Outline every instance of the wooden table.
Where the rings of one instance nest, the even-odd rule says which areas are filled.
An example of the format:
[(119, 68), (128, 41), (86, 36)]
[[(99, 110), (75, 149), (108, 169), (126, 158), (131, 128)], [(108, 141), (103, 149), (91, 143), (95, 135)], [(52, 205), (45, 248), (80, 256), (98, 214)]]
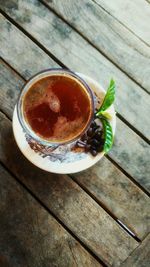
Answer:
[[(102, 266), (145, 267), (150, 266), (149, 236), (150, 226), (150, 207), (149, 203), (150, 181), (150, 151), (149, 147), (150, 127), (149, 121), (150, 111), (150, 25), (150, 5), (149, 0), (124, 1), (120, 0), (69, 0), (45, 0), (41, 1), (33, 0), (0, 0), (1, 11), (0, 20), (1, 57), (0, 98), (0, 267), (7, 267), (72, 267), (76, 266), (93, 267)], [(34, 74), (46, 68), (60, 66), (84, 73), (94, 78), (106, 88), (111, 77), (116, 80), (117, 88), (117, 93), (115, 106), (117, 111), (117, 128), (115, 142), (111, 152), (93, 167), (83, 172), (72, 175), (57, 175), (45, 172), (32, 165), (20, 152), (14, 140), (11, 121), (14, 107), (22, 85)]]

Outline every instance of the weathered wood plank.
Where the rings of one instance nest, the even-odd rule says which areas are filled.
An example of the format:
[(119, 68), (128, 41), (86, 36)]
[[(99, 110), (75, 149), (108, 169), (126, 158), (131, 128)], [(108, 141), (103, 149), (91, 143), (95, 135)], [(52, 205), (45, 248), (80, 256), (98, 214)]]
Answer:
[(115, 264), (115, 266), (116, 266), (116, 265)]
[(42, 266), (47, 267), (51, 266), (64, 267), (74, 267), (76, 266), (95, 267), (101, 266), (69, 233), (46, 211), (35, 200), (31, 195), (24, 190), (4, 168), (0, 164), (0, 267), (6, 267), (13, 266), (17, 267), (24, 266), (40, 267)]
[(75, 183), (67, 176), (63, 175), (57, 175), (45, 172), (35, 167), (25, 159), (17, 147), (13, 137), (11, 122), (0, 112), (0, 159), (11, 171), (15, 175), (56, 215), (75, 235), (101, 259), (107, 264), (115, 267), (120, 265), (122, 261), (126, 259), (135, 247), (139, 244), (121, 228), (108, 214)]
[(149, 234), (137, 249), (134, 250), (128, 258), (121, 266), (124, 267), (130, 267), (128, 266), (137, 267), (149, 267), (150, 265), (150, 234)]
[(104, 205), (124, 224), (131, 230), (140, 238), (143, 239), (150, 230), (150, 212), (149, 197), (139, 190), (139, 188), (132, 183), (120, 170), (110, 164), (110, 162), (107, 158), (103, 158), (103, 159), (89, 170), (79, 173), (71, 175), (80, 185), (91, 193), (98, 201)]
[[(131, 77), (135, 80), (141, 85), (148, 90), (150, 90), (150, 70), (149, 66), (150, 54), (150, 47), (141, 41), (130, 31), (116, 20), (107, 12), (99, 6), (92, 1), (88, 0), (84, 0), (70, 1), (66, 0), (62, 2), (61, 0), (42, 0), (46, 3), (52, 8), (74, 27), (91, 41), (94, 45), (123, 70)], [(150, 26), (148, 22), (145, 31)], [(141, 13), (143, 12), (143, 16), (146, 16), (142, 8)], [(150, 38), (148, 29), (147, 34)], [(134, 15), (130, 18), (134, 21), (133, 19)], [(136, 5), (138, 3), (133, 3)], [(124, 4), (126, 4), (126, 0)]]
[(149, 5), (146, 1), (140, 0), (132, 1), (128, 0), (124, 1), (118, 0), (113, 1), (105, 0), (93, 0), (93, 2), (97, 3), (100, 5), (108, 12), (114, 17), (116, 18), (127, 27), (135, 34), (138, 36), (150, 45), (150, 36), (149, 32), (150, 18), (150, 10)]
[[(140, 163), (142, 165), (139, 165), (139, 155), (137, 151), (142, 151), (141, 158), (142, 156), (145, 162), (145, 166), (148, 165), (148, 159), (145, 155), (144, 149), (143, 147), (145, 146), (147, 150), (148, 145), (139, 137), (123, 123), (119, 122), (119, 127), (117, 133), (116, 140), (119, 145), (117, 148), (119, 152), (115, 152), (117, 150), (112, 150), (116, 153), (114, 156), (121, 166), (126, 167), (125, 157), (123, 151), (128, 154), (130, 159), (131, 157), (131, 162), (135, 162), (133, 163), (137, 165), (134, 165), (129, 162), (128, 172), (138, 181), (149, 191), (149, 184), (147, 187), (148, 179), (148, 173), (144, 168), (145, 176), (143, 180), (143, 170), (144, 166)], [(134, 90), (130, 92), (130, 99), (134, 98), (133, 102), (137, 105), (137, 111), (135, 112), (132, 111), (133, 105), (127, 107), (127, 100), (125, 96), (126, 101), (122, 100), (120, 103), (119, 108), (124, 106), (124, 110), (128, 113), (128, 117), (131, 118), (133, 112), (136, 118), (136, 123), (141, 117), (140, 124), (142, 128), (146, 127), (148, 130), (147, 135), (150, 130), (148, 126), (149, 124), (148, 117), (149, 119), (149, 114), (148, 110), (149, 104), (149, 100), (146, 93), (142, 91), (144, 97), (138, 96)], [(21, 54), (18, 61), (18, 56), (14, 57), (10, 49), (8, 54), (7, 50), (3, 51), (5, 51), (3, 55), (8, 59), (7, 54), (11, 55), (11, 62), (14, 62), (13, 66), (17, 68), (18, 71), (25, 75), (24, 69), (28, 69), (28, 74), (33, 73), (32, 70), (36, 71), (37, 62), (36, 55), (36, 51), (34, 56), (32, 58), (31, 68), (28, 60), (27, 62), (25, 56), (22, 64), (22, 60)], [(88, 67), (84, 61), (81, 65), (82, 61), (76, 60), (77, 57), (73, 56), (74, 60), (70, 64), (71, 61), (70, 52), (65, 55), (64, 53), (64, 58), (68, 58), (68, 62), (69, 66), (76, 66), (77, 69), (79, 63), (80, 63), (79, 68), (79, 72), (82, 66), (85, 70), (85, 72), (89, 70), (90, 73), (94, 75), (93, 69), (90, 63), (90, 71)], [(5, 40), (3, 47), (7, 46), (7, 39), (13, 44), (14, 34), (12, 37), (10, 29), (10, 33), (5, 35), (7, 36), (1, 40)], [(124, 137), (124, 127), (126, 132), (127, 130), (128, 138), (130, 140), (130, 147), (126, 145), (126, 140)], [(139, 107), (136, 102), (137, 102), (142, 100), (141, 105), (141, 110)], [(19, 41), (19, 34), (17, 30), (16, 31), (17, 37)], [(15, 54), (20, 54), (16, 47)], [(99, 71), (96, 67), (96, 73), (98, 77)], [(5, 22), (4, 21), (4, 31), (8, 29), (5, 26)], [(85, 48), (82, 52), (83, 61)], [(75, 47), (78, 51), (78, 44), (76, 44)], [(93, 58), (89, 58), (87, 61), (88, 63)], [(21, 35), (20, 38), (25, 38), (24, 35)], [(136, 101), (133, 96), (136, 94)], [(147, 111), (144, 113), (145, 106)], [(137, 150), (136, 152), (134, 147), (136, 146)], [(22, 66), (23, 64), (23, 72), (22, 70)], [(82, 68), (81, 71), (84, 72)], [(106, 71), (103, 73), (106, 74)], [(113, 157), (113, 154), (110, 155)], [(10, 28), (15, 26), (11, 26)], [(123, 95), (125, 91), (124, 90)], [(142, 104), (145, 103), (145, 105)], [(62, 49), (61, 52), (62, 54)], [(106, 79), (105, 82), (106, 84)], [(118, 99), (118, 94), (117, 97)], [(70, 62), (69, 61), (70, 58)]]
[[(36, 38), (50, 51), (66, 65), (75, 71), (82, 72), (89, 75), (94, 78), (106, 88), (111, 77), (112, 77), (116, 80), (117, 88), (116, 93), (117, 97), (116, 104), (117, 111), (133, 126), (149, 139), (150, 135), (150, 131), (148, 117), (150, 110), (149, 102), (150, 97), (125, 75), (95, 49), (90, 45), (78, 34), (74, 31), (66, 24), (59, 19), (54, 14), (49, 12), (46, 8), (38, 3), (38, 6), (33, 3), (37, 2), (32, 0), (27, 0), (19, 12), (15, 9), (10, 9), (8, 12), (13, 18)], [(8, 34), (7, 24), (2, 21), (1, 26), (4, 32), (4, 39), (2, 36), (2, 41), (7, 44), (7, 37), (12, 39), (11, 30)], [(2, 51), (2, 56), (9, 58), (7, 52), (9, 47), (4, 45)], [(21, 6), (22, 1), (19, 0), (20, 4), (18, 8)], [(28, 22), (24, 19), (28, 16)], [(40, 12), (40, 18), (38, 17)]]
[(149, 162), (150, 156), (150, 146), (135, 133), (128, 128), (121, 120), (117, 119), (117, 127), (118, 135), (116, 132), (115, 144), (109, 154), (117, 163), (129, 173), (133, 175), (134, 179), (136, 180), (142, 185), (150, 191), (150, 181), (149, 177), (150, 171), (150, 166)]
[[(74, 176), (78, 182), (83, 185), (100, 201), (110, 210), (114, 213), (116, 217), (130, 228), (139, 238), (143, 238), (149, 230), (149, 221), (147, 216), (148, 212), (148, 203), (149, 205), (148, 197), (123, 174), (106, 158), (99, 163), (91, 169), (81, 173)], [(0, 104), (4, 112), (11, 118), (12, 116), (12, 105), (14, 105), (19, 92), (17, 84), (23, 83), (23, 80), (6, 66), (3, 62), (1, 68), (1, 77), (2, 85), (1, 89), (2, 97), (0, 97)], [(7, 105), (5, 108), (5, 98), (7, 101)], [(15, 97), (8, 98), (13, 95), (11, 94), (15, 94)], [(140, 212), (142, 209), (142, 213)]]
[[(37, 72), (52, 67), (58, 67), (58, 64), (54, 61), (41, 49), (33, 42), (28, 38), (26, 38), (24, 34), (15, 27), (1, 15), (0, 16), (0, 30), (1, 34), (0, 38), (1, 46), (1, 56), (7, 61), (22, 74), (22, 76), (26, 78), (27, 79), (29, 78)], [(20, 61), (21, 61), (21, 66), (16, 64)], [(30, 68), (27, 67), (30, 66)], [(36, 60), (36, 65), (35, 63)]]
[[(78, 174), (74, 176), (77, 181), (83, 185), (100, 201), (110, 210), (114, 213), (116, 217), (130, 228), (139, 238), (143, 238), (149, 230), (149, 221), (147, 216), (149, 204), (148, 197), (136, 186), (112, 164), (109, 160), (105, 158), (99, 163), (94, 167), (78, 175)], [(12, 116), (12, 107), (15, 103), (17, 97), (19, 93), (18, 86), (15, 85), (25, 82), (21, 78), (12, 71), (2, 62), (1, 69), (1, 77), (2, 85), (1, 89), (2, 97), (0, 97), (0, 104), (4, 112), (11, 118)], [(7, 104), (5, 107), (5, 98), (7, 100)], [(15, 95), (15, 97), (12, 97), (12, 94)]]
[[(19, 91), (20, 93), (21, 89), (25, 82), (25, 80), (15, 74), (15, 72), (9, 72), (9, 76), (8, 73), (8, 69), (5, 63), (4, 64), (2, 60), (0, 60), (0, 78), (1, 76), (0, 83), (0, 110), (3, 110), (4, 113), (11, 118), (12, 114), (12, 112), (19, 96)], [(15, 91), (14, 89), (15, 87)]]

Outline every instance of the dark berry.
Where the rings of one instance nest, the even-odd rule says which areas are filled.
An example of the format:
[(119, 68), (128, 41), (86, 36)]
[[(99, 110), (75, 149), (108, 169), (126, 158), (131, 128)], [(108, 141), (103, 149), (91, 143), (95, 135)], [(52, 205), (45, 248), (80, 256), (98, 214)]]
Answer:
[(85, 146), (85, 150), (86, 152), (90, 151), (91, 147), (91, 145), (90, 144), (86, 144)]
[(90, 127), (87, 132), (88, 137), (89, 136), (92, 136), (93, 134), (93, 129)]
[(100, 141), (100, 140), (102, 136), (102, 132), (98, 131), (97, 131), (94, 137), (95, 138)]
[(97, 147), (95, 145), (91, 145), (91, 150), (96, 150), (97, 152)]
[(92, 128), (96, 126), (96, 122), (94, 120), (91, 124), (91, 126)]
[(87, 144), (91, 144), (92, 140), (90, 137), (87, 139)]
[(91, 144), (95, 146), (98, 146), (99, 144), (99, 143), (96, 139), (92, 139)]
[(79, 140), (76, 145), (79, 147), (85, 147), (85, 143), (84, 142)]
[(95, 156), (99, 153), (97, 151), (93, 149), (92, 151), (91, 149), (91, 153), (94, 157)]
[(97, 124), (96, 124), (93, 128), (95, 132), (99, 127)]
[(82, 142), (83, 141), (87, 140), (87, 134), (85, 133), (81, 138)]

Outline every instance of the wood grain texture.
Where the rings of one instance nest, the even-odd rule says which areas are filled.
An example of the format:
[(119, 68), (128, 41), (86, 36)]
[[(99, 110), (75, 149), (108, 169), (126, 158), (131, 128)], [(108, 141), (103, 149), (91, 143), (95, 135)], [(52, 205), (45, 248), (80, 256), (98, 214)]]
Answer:
[[(0, 16), (0, 28), (1, 36), (0, 34), (1, 50), (1, 55), (11, 65), (21, 73), (24, 78), (28, 79), (37, 72), (52, 67), (58, 67), (58, 64), (54, 61), (41, 49), (32, 41), (28, 38), (20, 31), (8, 21), (1, 15)], [(21, 65), (17, 64), (20, 60), (21, 61)], [(30, 66), (30, 68), (27, 67)]]
[(79, 243), (45, 210), (33, 198), (27, 191), (23, 189), (5, 169), (0, 164), (0, 267), (18, 267), (22, 266), (39, 267), (43, 266), (46, 267), (74, 267), (78, 266), (89, 267), (102, 267)]
[(90, 169), (83, 172), (71, 175), (74, 179), (76, 181), (96, 198), (98, 202), (102, 203), (106, 207), (123, 223), (131, 230), (140, 238), (143, 239), (150, 231), (150, 212), (149, 197), (144, 193), (136, 186), (119, 170), (114, 166), (112, 166), (107, 158), (103, 158), (103, 159)]
[[(116, 81), (117, 86), (116, 93), (116, 110), (132, 125), (145, 136), (149, 139), (150, 137), (150, 131), (148, 118), (150, 111), (149, 100), (150, 102), (150, 96), (145, 92), (137, 85), (103, 56), (94, 48), (90, 45), (78, 34), (74, 31), (46, 8), (39, 3), (36, 5), (37, 2), (32, 0), (28, 0), (23, 3), (19, 0), (16, 9), (6, 9), (10, 16), (11, 16), (40, 42), (44, 45), (45, 48), (51, 52), (60, 60), (71, 69), (75, 71), (82, 72), (94, 78), (101, 83), (104, 88), (107, 88), (109, 81), (113, 76)], [(7, 37), (13, 40), (10, 29), (9, 33), (7, 27), (6, 22), (1, 21), (1, 26), (4, 32), (4, 38), (2, 38), (2, 42), (4, 42), (2, 56), (8, 58), (8, 52)], [(28, 17), (28, 21), (26, 21), (25, 17)], [(23, 7), (19, 10), (18, 12), (19, 7)], [(14, 63), (15, 65), (15, 58)]]
[(135, 240), (124, 231), (111, 217), (74, 182), (67, 176), (63, 175), (57, 175), (45, 172), (35, 167), (25, 159), (17, 147), (13, 137), (11, 122), (0, 112), (0, 160), (10, 169), (12, 173), (30, 189), (47, 207), (49, 209), (88, 247), (101, 259), (107, 264), (113, 266), (120, 266), (121, 262), (124, 261), (138, 244)]
[(150, 265), (150, 234), (149, 234), (138, 248), (134, 250), (124, 263), (122, 263), (121, 267), (130, 267), (128, 266), (137, 267), (149, 267)]
[[(89, 170), (81, 173), (74, 176), (78, 182), (82, 184), (87, 189), (104, 205), (106, 205), (109, 210), (114, 213), (116, 217), (130, 228), (139, 238), (143, 238), (149, 230), (149, 221), (148, 214), (149, 206), (148, 197), (123, 174), (107, 159), (105, 158), (95, 166)], [(16, 85), (24, 82), (23, 80), (6, 66), (3, 62), (1, 65), (1, 74), (3, 85), (1, 88), (2, 96), (0, 99), (0, 103), (4, 112), (11, 118), (13, 109), (12, 110), (12, 105), (14, 105), (17, 97), (19, 93), (18, 87)], [(10, 99), (8, 95), (12, 95), (12, 91), (15, 96), (17, 96)], [(7, 109), (5, 103), (7, 99)]]
[[(142, 186), (149, 190), (148, 172), (146, 171), (147, 166), (149, 166), (149, 161), (145, 153), (144, 148), (148, 149), (148, 145), (130, 129), (123, 123), (119, 119), (118, 122), (116, 140), (115, 138), (116, 142), (118, 151), (114, 149), (111, 155), (122, 167), (127, 168), (127, 170), (136, 180), (140, 182)], [(148, 102), (149, 102), (148, 98), (146, 93), (142, 91), (143, 94), (146, 94), (142, 99), (140, 94), (138, 97), (137, 92), (131, 90), (130, 95), (130, 101), (133, 97), (133, 102), (137, 107), (138, 111), (134, 112), (137, 119), (136, 124), (139, 119), (139, 115), (141, 119), (140, 124), (142, 128), (146, 127), (148, 130), (147, 135), (150, 129), (148, 121), (149, 113), (147, 107), (150, 107)], [(14, 62), (13, 65), (22, 75), (26, 76), (24, 70), (28, 68), (28, 74), (33, 74), (33, 69), (36, 73), (36, 66), (38, 66), (37, 61), (36, 55), (37, 55), (36, 51), (33, 48), (34, 54), (32, 58), (31, 68), (28, 60), (26, 60), (26, 57), (19, 56), (19, 52), (16, 47), (15, 52), (15, 57), (13, 52), (12, 54), (10, 49), (8, 50), (11, 58), (11, 62)], [(98, 77), (99, 70), (96, 68), (94, 73), (90, 63), (90, 71), (88, 68), (88, 66), (85, 61), (81, 64), (83, 62), (76, 57), (78, 56), (72, 56), (75, 60), (71, 61), (70, 52), (64, 55), (64, 59), (68, 58), (68, 62), (69, 66), (76, 66), (76, 70), (79, 65), (79, 68), (83, 73), (85, 68), (85, 74), (89, 70), (89, 74), (93, 72), (93, 75), (96, 79), (95, 73), (96, 73)], [(11, 29), (9, 34), (7, 34), (7, 28), (5, 27), (6, 23), (4, 19), (4, 24), (3, 31), (6, 32), (6, 36), (3, 40), (3, 47), (8, 47), (7, 44), (8, 39), (13, 45), (13, 35), (11, 35)], [(128, 114), (128, 118), (132, 117), (133, 110), (133, 106), (131, 104), (127, 107), (126, 101), (122, 100), (120, 103), (119, 107), (123, 108), (124, 105), (124, 109)], [(8, 59), (7, 53), (7, 49), (2, 48), (4, 58)], [(136, 97), (137, 102), (139, 101), (143, 101), (141, 104), (141, 109), (139, 109), (139, 105), (135, 101), (134, 97), (135, 93), (137, 98)], [(128, 158), (132, 160), (131, 163), (129, 159), (127, 167), (125, 156), (125, 154), (129, 155)], [(19, 34), (16, 29), (17, 38), (27, 38), (24, 36)], [(75, 43), (76, 54), (77, 55), (79, 44)], [(85, 51), (85, 47), (82, 54), (82, 60), (84, 59)], [(147, 111), (146, 113), (140, 111), (146, 107)], [(129, 140), (130, 146), (126, 146), (126, 140)], [(57, 49), (57, 51), (62, 51), (59, 53), (63, 54), (63, 49)], [(15, 28), (11, 23), (9, 28)], [(127, 139), (123, 137), (125, 137), (124, 132), (127, 133)], [(144, 163), (143, 165), (140, 160), (141, 156)], [(105, 78), (105, 83), (109, 80)], [(126, 88), (122, 93), (126, 92)], [(87, 61), (88, 62), (90, 61), (90, 57)], [(117, 94), (117, 101), (119, 96)], [(144, 174), (144, 180), (143, 177), (143, 172)], [(142, 104), (145, 103), (145, 105)], [(139, 151), (139, 153), (136, 152)]]
[[(0, 109), (6, 114), (10, 117), (12, 116), (12, 112), (19, 96), (19, 91), (20, 93), (22, 86), (25, 84), (25, 80), (20, 77), (18, 76), (20, 75), (15, 75), (15, 72), (11, 71), (10, 71), (8, 76), (8, 69), (6, 64), (1, 60), (0, 61), (0, 78), (1, 76), (0, 83)], [(14, 89), (15, 87), (15, 91)]]
[(117, 127), (118, 135), (116, 132), (115, 142), (114, 140), (114, 145), (109, 153), (110, 158), (111, 157), (121, 166), (129, 173), (133, 175), (134, 179), (150, 191), (150, 181), (149, 177), (150, 171), (150, 166), (149, 162), (150, 156), (150, 148), (148, 144), (143, 140), (135, 133), (128, 128), (121, 120), (117, 119)]
[[(145, 88), (150, 91), (150, 70), (149, 66), (150, 54), (150, 47), (141, 41), (125, 27), (122, 25), (103, 9), (92, 1), (90, 0), (84, 0), (70, 1), (66, 0), (62, 2), (61, 0), (44, 0), (44, 1), (74, 27), (85, 36), (103, 53), (123, 70), (131, 77), (141, 85)], [(145, 14), (142, 8), (143, 15), (145, 18)], [(146, 30), (149, 24), (147, 20), (147, 25)], [(149, 31), (147, 31), (147, 35), (149, 36)], [(126, 4), (126, 0), (124, 4)]]
[[(126, 258), (137, 245), (137, 243), (123, 231), (121, 229), (118, 225), (114, 224), (114, 221), (93, 201), (75, 184), (66, 176), (49, 176), (45, 187), (42, 189), (43, 180), (45, 173), (41, 171), (40, 177), (38, 177), (36, 171), (31, 164), (26, 165), (25, 160), (22, 155), (18, 156), (19, 155), (13, 139), (9, 121), (2, 113), (0, 117), (1, 141), (1, 145), (2, 149), (0, 153), (0, 158), (4, 164), (7, 164), (13, 173), (23, 181), (45, 203), (49, 209), (50, 209), (74, 232), (79, 232), (80, 237), (87, 246), (94, 251), (101, 258), (107, 263), (113, 266), (120, 266), (122, 261)], [(23, 161), (20, 161), (24, 164), (22, 166), (18, 166), (18, 160), (22, 157)], [(88, 227), (88, 236), (86, 236), (86, 227)], [(101, 235), (106, 232), (104, 240)], [(82, 213), (81, 222), (79, 219), (81, 211)], [(94, 221), (93, 223), (93, 218), (96, 218), (96, 226)], [(90, 210), (90, 219), (87, 217)], [(75, 218), (76, 210), (78, 218)], [(37, 177), (36, 184), (35, 181), (35, 176)], [(108, 223), (109, 227), (105, 227)], [(93, 235), (97, 237), (93, 239)], [(67, 198), (63, 199), (65, 195)], [(57, 178), (54, 181), (53, 178)], [(71, 206), (73, 206), (73, 211)], [(111, 251), (109, 248), (110, 245)], [(74, 214), (70, 213), (74, 212)], [(76, 260), (75, 263), (77, 265)], [(82, 266), (80, 262), (80, 266)]]
[[(105, 158), (95, 166), (89, 170), (81, 173), (74, 176), (78, 182), (82, 184), (88, 190), (112, 212), (114, 213), (116, 217), (130, 228), (139, 238), (143, 238), (147, 233), (150, 229), (149, 220), (149, 204), (148, 197), (136, 186), (112, 164), (109, 160)], [(0, 67), (1, 71), (0, 71), (3, 83), (0, 88), (1, 90), (2, 97), (0, 97), (0, 103), (3, 111), (11, 118), (12, 116), (12, 105), (15, 105), (16, 99), (18, 96), (19, 91), (18, 90), (18, 84), (25, 82), (21, 78), (7, 67), (5, 63), (2, 62)], [(5, 98), (7, 101), (7, 109), (5, 106)], [(13, 93), (14, 97), (10, 99), (9, 95), (11, 96)], [(15, 83), (12, 82), (14, 76)], [(143, 210), (141, 214), (140, 210)]]
[(146, 43), (150, 45), (150, 35), (149, 31), (150, 19), (150, 10), (149, 5), (146, 1), (140, 0), (132, 1), (128, 0), (124, 1), (118, 0), (113, 1), (105, 0), (93, 0), (93, 2), (97, 3), (101, 6), (114, 17), (117, 19), (128, 28), (135, 34), (145, 41)]

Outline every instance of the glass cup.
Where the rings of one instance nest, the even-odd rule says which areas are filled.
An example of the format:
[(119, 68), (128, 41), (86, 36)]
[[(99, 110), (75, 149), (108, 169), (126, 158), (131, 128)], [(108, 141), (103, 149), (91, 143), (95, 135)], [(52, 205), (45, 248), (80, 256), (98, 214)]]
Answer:
[[(69, 70), (58, 68), (60, 69), (49, 69), (42, 71), (38, 73), (29, 80), (27, 82), (24, 86), (18, 100), (17, 105), (17, 113), (19, 121), (25, 133), (28, 138), (26, 138), (35, 141), (33, 142), (40, 145), (43, 147), (55, 147), (60, 145), (64, 145), (70, 143), (71, 143), (79, 139), (87, 130), (90, 125), (94, 115), (94, 101), (93, 94), (90, 88), (84, 80), (75, 73)], [(53, 142), (52, 140), (47, 140), (37, 134), (36, 133), (31, 127), (25, 118), (23, 109), (24, 107), (23, 103), (25, 95), (29, 91), (33, 84), (34, 84), (40, 80), (47, 77), (53, 76), (55, 75), (63, 76), (67, 77), (66, 76), (75, 81), (79, 84), (79, 82), (82, 86), (83, 91), (84, 90), (87, 95), (89, 100), (90, 110), (88, 118), (83, 128), (74, 136), (73, 135), (71, 139), (67, 139), (63, 141), (58, 141)]]

